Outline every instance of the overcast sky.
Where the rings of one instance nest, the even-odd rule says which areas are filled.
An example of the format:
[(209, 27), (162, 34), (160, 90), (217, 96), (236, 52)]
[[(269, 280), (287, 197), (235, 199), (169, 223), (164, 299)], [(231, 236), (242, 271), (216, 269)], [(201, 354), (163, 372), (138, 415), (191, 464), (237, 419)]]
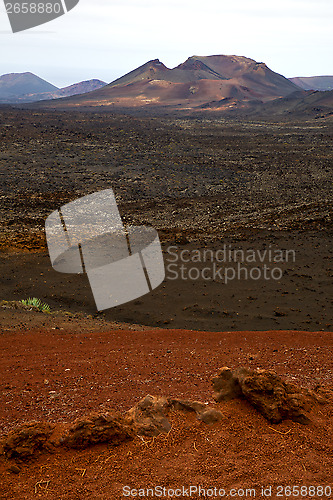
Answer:
[(75, 8), (64, 16), (36, 28), (16, 34), (12, 34), (3, 1), (0, 1), (0, 74), (30, 71), (60, 87), (86, 79), (97, 78), (109, 82), (151, 59), (159, 58), (169, 67), (174, 67), (193, 55), (234, 54), (246, 56), (267, 64), (271, 69), (288, 77), (297, 76), (333, 75), (333, 0), (165, 0), (81, 0)]

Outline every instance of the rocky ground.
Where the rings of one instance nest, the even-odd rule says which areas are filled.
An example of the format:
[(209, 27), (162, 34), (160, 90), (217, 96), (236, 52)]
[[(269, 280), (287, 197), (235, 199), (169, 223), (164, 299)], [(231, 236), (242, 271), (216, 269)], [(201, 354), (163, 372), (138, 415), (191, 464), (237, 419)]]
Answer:
[[(280, 423), (268, 421), (242, 387), (241, 399), (215, 401), (211, 377), (222, 367), (272, 370), (286, 382), (328, 395), (332, 385), (332, 218), (331, 120), (276, 123), (242, 122), (205, 118), (124, 116), (108, 114), (25, 111), (7, 109), (0, 110), (0, 174), (1, 178), (0, 295), (0, 434), (4, 453), (0, 454), (1, 499), (121, 499), (126, 485), (135, 489), (160, 486), (172, 497), (170, 488), (195, 486), (224, 488), (229, 499), (234, 488), (239, 496), (246, 496), (246, 488), (255, 488), (256, 498), (267, 498), (272, 485), (271, 498), (290, 498), (289, 486), (295, 486), (293, 498), (331, 498), (333, 494), (332, 473), (332, 398), (312, 401), (308, 423), (293, 420), (291, 413)], [(56, 208), (77, 197), (110, 187), (114, 189), (124, 224), (150, 224), (159, 231), (166, 265), (166, 280), (148, 296), (103, 313), (97, 313), (86, 277), (56, 273), (50, 266), (43, 230), (45, 218)], [(17, 432), (26, 422), (39, 421), (62, 430), (92, 413), (125, 413), (147, 395), (200, 401), (223, 415), (215, 422), (205, 423), (194, 414), (170, 409), (168, 416), (171, 428), (155, 436), (142, 436), (139, 432), (129, 441), (100, 443), (83, 450), (63, 446), (41, 450), (32, 457), (11, 457), (5, 442), (11, 431)], [(241, 251), (294, 251), (295, 258), (279, 262), (276, 256), (245, 265), (248, 272), (264, 264), (282, 270), (279, 279), (203, 279), (200, 272), (213, 262), (187, 262), (193, 252), (219, 252), (224, 246)], [(37, 296), (50, 306), (50, 315), (22, 306), (19, 300)], [(182, 252), (187, 260), (183, 272), (199, 274), (199, 279), (180, 277), (180, 261), (169, 262)], [(226, 267), (237, 268), (238, 261), (222, 262), (222, 277)]]
[[(151, 326), (215, 330), (234, 329), (287, 329), (328, 330), (333, 323), (331, 302), (332, 182), (331, 121), (321, 119), (299, 123), (269, 123), (171, 117), (145, 117), (89, 113), (69, 113), (7, 110), (2, 112), (0, 129), (1, 221), (0, 243), (2, 300), (19, 300), (34, 295), (49, 303), (52, 308), (94, 314), (96, 310), (87, 280), (83, 276), (63, 275), (52, 270), (46, 249), (44, 221), (51, 212), (70, 200), (106, 188), (113, 188), (124, 224), (148, 224), (156, 228), (163, 243), (167, 279), (153, 294), (105, 313), (106, 319)], [(225, 244), (233, 250), (293, 250), (296, 257), (278, 266), (283, 274), (280, 279), (233, 279), (226, 284), (217, 276), (209, 280), (187, 278), (191, 267), (195, 276), (207, 263), (186, 263), (185, 280), (180, 275), (180, 264), (170, 253), (207, 249), (213, 252), (223, 249)], [(236, 262), (221, 262), (218, 267), (237, 267)], [(277, 265), (266, 259), (265, 263), (272, 269)], [(211, 269), (215, 262), (207, 262)], [(257, 262), (249, 266), (261, 267)]]
[[(126, 485), (136, 489), (160, 486), (168, 490), (195, 485), (208, 489), (217, 487), (225, 489), (229, 499), (231, 489), (256, 489), (256, 498), (265, 498), (260, 488), (272, 486), (272, 498), (279, 498), (279, 486), (325, 486), (327, 496), (320, 496), (321, 490), (316, 490), (314, 498), (330, 498), (332, 462), (332, 402), (328, 391), (332, 386), (332, 333), (311, 333), (286, 331), (213, 333), (175, 330), (145, 331), (125, 330), (107, 331), (105, 323), (92, 326), (91, 319), (55, 317), (51, 329), (48, 314), (29, 312), (39, 327), (7, 331), (0, 335), (1, 359), (1, 426), (3, 443), (15, 443), (16, 453), (0, 454), (1, 499), (21, 499), (43, 498), (58, 499), (121, 499)], [(21, 425), (32, 420), (57, 425), (56, 441), (78, 418), (86, 424), (74, 425), (82, 439), (98, 414), (93, 442), (97, 442), (105, 432), (107, 414), (124, 414), (147, 394), (203, 402), (220, 414), (217, 421), (209, 423), (198, 419), (194, 412), (168, 411), (169, 427), (156, 436), (137, 431), (132, 439), (121, 443), (112, 437), (106, 442), (75, 450), (63, 443), (62, 447), (37, 448), (33, 456), (21, 456), (22, 445), (29, 449), (36, 440), (27, 441), (27, 430), (24, 434)], [(251, 370), (264, 369), (273, 370), (287, 382), (310, 391), (321, 385), (322, 400), (310, 404), (309, 423), (296, 423), (289, 417), (280, 423), (271, 422), (245, 399), (222, 400), (215, 394), (221, 390), (221, 375), (212, 383), (213, 376), (225, 365), (235, 370), (243, 366)], [(5, 437), (14, 429), (22, 434), (14, 441)], [(25, 321), (26, 311), (18, 311), (17, 321)], [(43, 447), (44, 438), (39, 434), (39, 442)], [(200, 498), (197, 492), (191, 498)], [(272, 396), (268, 394), (270, 406)]]
[(1, 111), (0, 137), (1, 141), (0, 157), (2, 196), (1, 202), (2, 240), (14, 233), (26, 238), (29, 231), (32, 244), (42, 229), (45, 218), (55, 207), (78, 196), (110, 187), (114, 189), (125, 221), (153, 222), (158, 229), (191, 235), (194, 229), (196, 237), (206, 234), (220, 236), (224, 231), (247, 227), (279, 229), (309, 228), (328, 228), (331, 203), (331, 121), (327, 119), (296, 123), (233, 122), (229, 120), (165, 118), (143, 118), (105, 114), (22, 111)]

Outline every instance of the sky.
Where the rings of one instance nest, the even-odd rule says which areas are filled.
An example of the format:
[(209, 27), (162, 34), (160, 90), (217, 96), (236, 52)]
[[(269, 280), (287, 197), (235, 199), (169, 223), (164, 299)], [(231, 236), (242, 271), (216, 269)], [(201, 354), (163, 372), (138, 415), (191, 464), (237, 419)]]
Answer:
[(267, 64), (271, 69), (288, 77), (300, 76), (333, 75), (333, 0), (165, 0), (80, 0), (77, 6), (65, 15), (38, 27), (19, 33), (12, 33), (4, 5), (0, 0), (0, 74), (30, 71), (60, 88), (79, 81), (95, 78), (110, 82), (150, 60), (158, 58), (168, 67), (174, 67), (193, 55), (208, 55), (221, 54), (245, 56)]

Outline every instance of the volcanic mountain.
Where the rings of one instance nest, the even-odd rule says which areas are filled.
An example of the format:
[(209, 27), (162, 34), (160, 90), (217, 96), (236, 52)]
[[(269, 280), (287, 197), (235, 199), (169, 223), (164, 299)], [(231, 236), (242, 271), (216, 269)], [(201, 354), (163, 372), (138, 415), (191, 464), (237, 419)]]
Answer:
[(0, 103), (23, 103), (54, 99), (86, 93), (100, 88), (106, 85), (102, 80), (95, 79), (79, 82), (69, 86), (60, 89), (37, 76), (31, 73), (14, 73), (0, 76)]
[[(56, 94), (56, 98), (71, 96), (91, 92), (107, 85), (106, 82), (102, 81), (98, 79), (92, 79), (90, 80), (82, 81), (60, 89)], [(42, 97), (46, 99), (46, 96)], [(49, 100), (52, 97), (48, 97)]]
[(24, 73), (11, 73), (0, 76), (0, 101), (7, 102), (16, 101), (18, 96), (21, 96), (25, 94), (38, 94), (48, 92), (53, 92), (59, 90), (57, 87), (30, 72), (26, 72)]
[[(85, 95), (61, 99), (58, 105), (62, 107), (83, 106), (142, 106), (149, 105), (170, 106), (186, 108), (194, 108), (207, 103), (225, 100), (221, 106), (230, 106), (234, 102), (242, 102), (255, 101), (264, 102), (280, 97), (286, 96), (300, 88), (285, 77), (270, 70), (264, 63), (240, 56), (213, 55), (204, 57), (198, 56), (192, 56), (183, 63), (172, 69), (167, 68), (159, 59), (152, 60), (102, 88)], [(57, 103), (53, 102), (42, 103), (43, 107), (54, 107)]]

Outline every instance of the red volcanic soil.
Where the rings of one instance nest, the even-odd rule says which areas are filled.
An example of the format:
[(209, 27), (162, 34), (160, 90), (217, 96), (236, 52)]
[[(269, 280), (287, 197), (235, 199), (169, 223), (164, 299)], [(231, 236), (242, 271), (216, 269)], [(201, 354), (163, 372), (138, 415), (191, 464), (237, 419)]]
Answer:
[[(333, 440), (332, 432), (333, 402), (329, 395), (332, 387), (331, 276), (331, 200), (329, 160), (329, 126), (319, 120), (300, 124), (233, 124), (153, 120), (114, 116), (9, 111), (3, 113), (2, 150), (3, 193), (0, 268), (0, 442), (0, 500), (110, 500), (123, 498), (125, 485), (134, 489), (160, 486), (166, 488), (164, 498), (176, 498), (171, 489), (186, 487), (182, 498), (187, 498), (189, 485), (207, 490), (206, 498), (223, 498), (214, 493), (214, 488), (225, 490), (224, 498), (239, 497), (280, 498), (332, 498)], [(90, 289), (82, 276), (62, 275), (53, 271), (45, 248), (44, 221), (51, 211), (77, 197), (113, 186), (127, 224), (151, 225), (161, 232), (164, 252), (168, 245), (178, 245), (180, 251), (218, 249), (226, 243), (238, 249), (293, 248), (298, 258), (284, 267), (281, 282), (238, 280), (228, 286), (212, 281), (168, 280), (148, 296), (97, 315)], [(171, 431), (153, 438), (137, 436), (117, 446), (111, 441), (78, 451), (61, 446), (42, 451), (28, 460), (10, 458), (4, 454), (9, 433), (18, 431), (25, 422), (46, 422), (60, 430), (92, 412), (123, 414), (148, 394), (206, 402), (223, 415), (220, 421), (207, 425), (188, 412), (170, 411)], [(313, 404), (309, 423), (303, 425), (288, 419), (273, 425), (242, 398), (218, 403), (213, 400), (212, 376), (222, 367), (273, 370), (286, 381), (311, 390), (320, 386), (328, 399)], [(36, 296), (50, 305), (52, 315), (18, 308), (18, 300)], [(193, 493), (190, 498), (204, 498), (203, 494)]]
[[(309, 389), (319, 384), (326, 388), (332, 386), (332, 333), (285, 331), (255, 332), (200, 332), (180, 330), (116, 330), (88, 318), (53, 317), (40, 313), (17, 311), (17, 326), (10, 329), (8, 323), (0, 336), (1, 362), (1, 429), (3, 435), (25, 422), (34, 420), (58, 423), (71, 422), (94, 411), (99, 413), (118, 411), (125, 412), (147, 394), (193, 399), (206, 402), (222, 412), (223, 418), (220, 422), (208, 425), (198, 421), (194, 416), (180, 412), (170, 412), (171, 432), (152, 438), (135, 438), (116, 447), (110, 443), (76, 451), (59, 448), (50, 453), (45, 452), (27, 461), (0, 458), (1, 499), (121, 499), (126, 485), (134, 489), (161, 486), (165, 490), (199, 485), (203, 488), (222, 488), (230, 495), (232, 489), (255, 488), (257, 498), (264, 498), (260, 488), (272, 486), (272, 498), (278, 498), (279, 486), (315, 487), (317, 492), (326, 491), (328, 499), (332, 468), (332, 428), (333, 401), (313, 407), (310, 424), (304, 425), (286, 419), (280, 424), (271, 424), (245, 401), (235, 400), (216, 404), (212, 398), (211, 378), (221, 366), (273, 369), (286, 380)], [(27, 314), (31, 315), (30, 328), (20, 327), (20, 314), (25, 322)], [(192, 498), (200, 498), (198, 494), (193, 493)]]

